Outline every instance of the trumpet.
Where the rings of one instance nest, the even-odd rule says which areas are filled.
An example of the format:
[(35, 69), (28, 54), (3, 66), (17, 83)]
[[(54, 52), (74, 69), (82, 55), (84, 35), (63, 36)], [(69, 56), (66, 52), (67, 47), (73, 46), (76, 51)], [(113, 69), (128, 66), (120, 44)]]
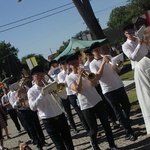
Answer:
[[(120, 72), (123, 67), (124, 66), (123, 61), (119, 60), (115, 63), (117, 64), (113, 64), (110, 60), (108, 63), (119, 70)], [(105, 57), (103, 55), (100, 56)]]
[(84, 77), (91, 81), (92, 80), (95, 78), (95, 74), (94, 73), (90, 73), (84, 70), (82, 74)]

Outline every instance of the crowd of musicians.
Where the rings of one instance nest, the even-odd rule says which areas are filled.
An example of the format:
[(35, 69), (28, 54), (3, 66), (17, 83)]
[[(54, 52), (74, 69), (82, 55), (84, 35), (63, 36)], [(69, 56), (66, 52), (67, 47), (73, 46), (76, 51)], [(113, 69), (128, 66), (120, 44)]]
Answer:
[[(137, 138), (130, 124), (130, 103), (122, 81), (118, 75), (119, 69), (116, 65), (112, 65), (111, 60), (112, 56), (108, 55), (102, 55), (103, 47), (100, 42), (95, 42), (89, 47), (83, 50), (85, 62), (80, 51), (68, 56), (63, 56), (57, 60), (52, 60), (49, 64), (49, 70), (45, 70), (43, 66), (36, 66), (32, 68), (30, 73), (32, 78), (32, 82), (25, 78), (19, 81), (15, 78), (10, 79), (7, 87), (2, 87), (4, 94), (1, 99), (1, 110), (6, 109), (19, 133), (24, 128), (32, 142), (40, 150), (47, 144), (39, 120), (40, 117), (48, 134), (55, 146), (57, 150), (74, 150), (74, 146), (70, 132), (71, 129), (75, 134), (79, 134), (79, 130), (77, 127), (73, 117), (71, 107), (73, 107), (79, 118), (82, 126), (85, 131), (90, 138), (90, 143), (93, 150), (101, 150), (97, 141), (98, 130), (97, 119), (99, 119), (105, 133), (108, 144), (110, 150), (120, 150), (115, 143), (112, 131), (114, 129), (122, 127), (124, 130), (125, 140), (135, 141)], [(8, 133), (7, 125), (7, 121), (0, 112), (0, 124), (1, 128), (5, 128)], [(55, 88), (55, 84), (61, 85), (61, 89), (51, 89), (48, 87), (54, 86)], [(2, 132), (0, 135), (1, 144), (3, 140)], [(8, 134), (7, 138), (11, 138)], [(111, 122), (112, 126), (109, 126)]]

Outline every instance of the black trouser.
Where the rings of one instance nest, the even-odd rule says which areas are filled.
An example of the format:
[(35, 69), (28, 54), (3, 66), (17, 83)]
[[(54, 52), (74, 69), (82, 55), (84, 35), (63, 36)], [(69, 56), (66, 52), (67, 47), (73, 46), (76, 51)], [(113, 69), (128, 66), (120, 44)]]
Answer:
[(111, 128), (108, 120), (108, 116), (105, 108), (104, 105), (103, 101), (99, 102), (98, 104), (91, 108), (83, 110), (82, 111), (87, 122), (90, 129), (90, 136), (93, 147), (95, 150), (99, 150), (99, 149), (96, 137), (97, 137), (97, 129), (96, 116), (96, 114), (98, 118), (99, 118), (102, 125), (105, 131), (106, 136), (110, 147), (114, 147), (115, 146), (113, 137)]
[(19, 110), (20, 113), (23, 120), (25, 124), (25, 125), (29, 131), (29, 133), (32, 139), (33, 139), (33, 143), (38, 145), (39, 146), (43, 145), (42, 144), (45, 140), (45, 139), (40, 123), (36, 112), (34, 112), (31, 110)]
[(114, 111), (118, 120), (121, 124), (126, 132), (126, 134), (129, 134), (133, 132), (130, 125), (129, 121), (130, 113), (130, 103), (127, 95), (125, 91), (124, 87), (122, 87), (118, 89), (105, 94), (104, 95)]
[(64, 114), (61, 114), (61, 115), (51, 118), (47, 119), (43, 119), (43, 123), (45, 126), (45, 128), (47, 132), (51, 138), (55, 145), (57, 150), (74, 150), (74, 148), (72, 140), (69, 129), (67, 122), (67, 121)]
[(18, 116), (16, 110), (14, 109), (11, 109), (7, 110), (7, 111), (10, 116), (10, 117), (14, 123), (18, 131), (22, 130), (21, 129), (21, 127), (18, 120)]
[(99, 84), (95, 87), (97, 91), (101, 97), (104, 102), (104, 104), (105, 104), (108, 115), (108, 116), (110, 119), (110, 120), (114, 122), (117, 121), (116, 115), (115, 114), (112, 108), (106, 99), (102, 92), (102, 90), (100, 84)]
[(70, 126), (74, 129), (76, 129), (76, 127), (73, 117), (70, 104), (69, 98), (67, 96), (67, 99), (62, 99), (62, 104), (67, 115), (68, 121), (69, 119)]
[(77, 113), (80, 119), (80, 120), (82, 123), (84, 127), (88, 132), (89, 130), (89, 129), (86, 121), (82, 112), (80, 108), (77, 104), (77, 96), (75, 95), (70, 95), (68, 96), (70, 103), (73, 107)]

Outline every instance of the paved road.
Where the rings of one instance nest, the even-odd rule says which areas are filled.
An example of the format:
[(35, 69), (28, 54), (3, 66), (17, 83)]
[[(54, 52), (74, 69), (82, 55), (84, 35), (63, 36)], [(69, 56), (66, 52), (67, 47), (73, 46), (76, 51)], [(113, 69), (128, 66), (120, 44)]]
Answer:
[[(123, 150), (150, 150), (150, 136), (146, 134), (146, 132), (142, 116), (140, 110), (133, 112), (132, 110), (131, 115), (131, 123), (136, 135), (138, 136), (138, 140), (137, 140), (134, 142), (128, 141), (130, 140), (125, 140), (124, 136), (124, 132), (121, 127), (119, 129), (115, 130), (113, 130), (114, 138), (115, 138), (115, 142), (119, 148), (120, 147)], [(8, 119), (8, 125), (10, 136), (13, 138), (6, 140), (6, 136), (3, 144), (11, 150), (19, 150), (18, 145), (18, 141), (20, 140), (26, 142), (30, 141), (29, 140), (28, 136), (24, 130), (22, 133), (18, 133), (16, 129), (13, 124), (11, 119)], [(89, 141), (89, 137), (87, 136), (85, 131), (82, 127), (77, 116), (73, 109), (74, 117), (75, 121), (77, 125), (77, 128), (81, 131), (77, 134), (71, 133), (73, 139), (74, 147), (75, 145), (75, 150), (91, 150), (90, 144)], [(102, 150), (104, 150), (109, 147), (108, 146), (104, 132), (99, 122), (98, 121), (99, 127), (100, 132), (101, 130), (101, 137), (98, 138), (99, 145)], [(46, 142), (50, 143), (50, 145), (46, 147), (44, 147), (44, 150), (56, 150), (56, 149), (52, 143), (44, 128), (43, 129), (46, 138)], [(36, 150), (36, 147), (30, 144), (28, 145), (34, 150)], [(41, 124), (43, 128), (42, 121), (41, 123)]]

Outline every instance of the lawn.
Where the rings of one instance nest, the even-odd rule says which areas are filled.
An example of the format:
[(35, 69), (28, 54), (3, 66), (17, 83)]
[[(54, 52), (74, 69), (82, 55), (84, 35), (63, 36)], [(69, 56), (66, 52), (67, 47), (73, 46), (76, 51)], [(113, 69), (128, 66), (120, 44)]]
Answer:
[[(134, 72), (131, 68), (131, 65), (129, 60), (124, 62), (124, 67), (121, 72), (120, 74), (120, 78), (123, 80), (134, 80)], [(133, 89), (131, 89), (131, 90), (127, 92), (127, 94), (132, 105), (132, 110), (136, 110), (140, 108), (139, 104), (138, 103), (136, 92), (135, 88)]]

